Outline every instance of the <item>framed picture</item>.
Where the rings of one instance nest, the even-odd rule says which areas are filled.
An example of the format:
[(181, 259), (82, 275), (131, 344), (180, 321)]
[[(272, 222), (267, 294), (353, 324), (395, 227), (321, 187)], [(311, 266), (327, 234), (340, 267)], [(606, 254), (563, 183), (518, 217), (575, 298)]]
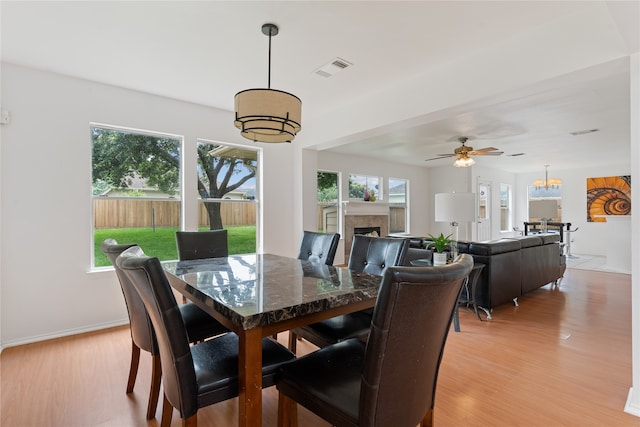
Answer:
[(623, 176), (616, 176), (592, 178), (587, 178), (587, 222), (606, 222), (606, 218), (601, 215), (631, 215), (631, 184), (630, 175)]

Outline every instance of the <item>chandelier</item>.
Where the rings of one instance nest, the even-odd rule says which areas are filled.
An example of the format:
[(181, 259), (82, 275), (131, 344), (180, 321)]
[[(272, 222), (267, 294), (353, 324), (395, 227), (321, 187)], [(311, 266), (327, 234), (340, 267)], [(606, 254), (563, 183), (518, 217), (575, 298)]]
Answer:
[(268, 87), (244, 90), (235, 94), (235, 118), (234, 125), (241, 130), (242, 136), (255, 142), (280, 143), (292, 141), (301, 129), (301, 101), (298, 97), (286, 92), (270, 88), (271, 65), (271, 37), (277, 35), (279, 30), (276, 25), (268, 23), (262, 26), (262, 33), (269, 37), (268, 69)]
[(552, 189), (558, 189), (562, 183), (562, 180), (555, 178), (548, 179), (548, 169), (549, 165), (544, 165), (545, 169), (545, 179), (543, 180), (539, 179), (534, 181), (532, 184), (537, 190), (544, 188), (548, 190), (551, 186)]

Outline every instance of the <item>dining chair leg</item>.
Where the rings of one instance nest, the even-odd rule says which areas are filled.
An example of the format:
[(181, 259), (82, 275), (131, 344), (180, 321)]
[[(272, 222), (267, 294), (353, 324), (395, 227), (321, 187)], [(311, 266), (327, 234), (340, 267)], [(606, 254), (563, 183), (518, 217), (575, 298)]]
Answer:
[(130, 393), (133, 392), (134, 385), (136, 380), (139, 363), (140, 353), (140, 349), (132, 340), (131, 345), (132, 343), (132, 348), (130, 368), (127, 385), (126, 393)]
[(147, 419), (151, 419), (155, 418), (156, 411), (158, 402), (160, 389), (162, 372), (161, 368), (160, 357), (159, 355), (152, 355), (152, 369), (150, 390), (148, 406), (146, 415)]
[(186, 419), (183, 419), (182, 422), (182, 427), (197, 427), (197, 414), (194, 414), (194, 415)]
[(429, 409), (423, 418), (420, 424), (420, 427), (432, 427), (433, 425), (433, 409)]
[(297, 416), (297, 403), (284, 394), (279, 393), (278, 398), (278, 427), (298, 427)]
[(288, 346), (290, 351), (295, 354), (296, 353), (297, 343), (297, 336), (293, 331), (289, 331), (289, 337)]
[(169, 402), (166, 397), (166, 395), (163, 395), (162, 417), (161, 418), (161, 427), (170, 427), (173, 410), (172, 406)]

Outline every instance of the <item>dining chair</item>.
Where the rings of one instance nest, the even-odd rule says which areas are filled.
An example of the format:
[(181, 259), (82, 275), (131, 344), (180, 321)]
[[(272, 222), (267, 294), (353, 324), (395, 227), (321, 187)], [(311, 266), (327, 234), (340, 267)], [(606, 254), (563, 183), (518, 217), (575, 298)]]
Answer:
[(474, 260), (467, 254), (463, 254), (453, 263), (438, 267), (390, 267), (385, 272), (372, 317), (371, 330), (367, 343), (355, 338), (325, 347), (280, 367), (276, 386), (279, 392), (278, 427), (293, 427), (297, 425), (296, 402), (335, 426), (381, 427), (386, 426), (411, 427), (432, 425), (437, 376), (453, 314), (462, 285), (472, 268)]
[[(161, 426), (168, 427), (171, 422), (173, 408), (177, 409), (182, 420), (182, 426), (197, 426), (197, 413), (200, 408), (238, 396), (238, 359), (239, 343), (238, 336), (231, 332), (194, 345), (190, 346), (184, 323), (168, 280), (159, 260), (154, 257), (147, 257), (138, 246), (125, 250), (115, 262), (133, 284), (145, 306), (156, 334), (163, 374), (163, 387), (164, 393)], [(262, 339), (263, 387), (275, 385), (275, 373), (278, 365), (296, 358), (288, 349), (269, 338)]]
[(340, 237), (340, 233), (321, 233), (308, 231), (304, 231), (300, 247), (299, 253), (297, 258), (301, 260), (308, 260), (314, 262), (323, 263), (327, 265), (333, 265), (336, 252)]
[[(219, 230), (197, 231), (176, 231), (176, 243), (179, 261), (224, 257), (228, 257), (228, 233), (226, 229)], [(186, 303), (187, 299), (183, 295), (182, 304)]]
[[(304, 231), (297, 259), (310, 261), (316, 263), (322, 263), (328, 265), (333, 265), (334, 260), (340, 237), (340, 233), (321, 233), (308, 231)], [(277, 333), (274, 333), (271, 338), (277, 339)], [(292, 351), (295, 351), (295, 343)]]
[[(105, 239), (101, 245), (101, 250), (109, 259), (114, 267), (124, 297), (129, 319), (132, 345), (132, 350), (130, 368), (127, 384), (126, 393), (132, 393), (136, 380), (141, 350), (149, 352), (152, 358), (152, 369), (151, 382), (146, 417), (150, 419), (154, 418), (158, 401), (162, 372), (159, 357), (159, 352), (152, 324), (143, 303), (133, 285), (117, 265), (116, 260), (121, 253), (130, 248), (138, 246), (134, 244), (120, 244), (114, 239)], [(179, 311), (184, 323), (189, 342), (201, 341), (207, 338), (229, 332), (226, 328), (191, 302), (179, 307)]]
[[(404, 258), (409, 246), (409, 239), (401, 238), (384, 238), (359, 235), (354, 235), (348, 263), (348, 268), (353, 271), (367, 273), (382, 276), (387, 267), (403, 265)], [(322, 347), (348, 339), (356, 337), (366, 340), (371, 322), (372, 309), (368, 309), (335, 317), (291, 330), (289, 334), (289, 349), (295, 353), (297, 346), (297, 338), (303, 338), (317, 346)]]
[(197, 231), (176, 231), (176, 239), (179, 261), (211, 258), (224, 257), (228, 256), (228, 237), (226, 228), (219, 230)]

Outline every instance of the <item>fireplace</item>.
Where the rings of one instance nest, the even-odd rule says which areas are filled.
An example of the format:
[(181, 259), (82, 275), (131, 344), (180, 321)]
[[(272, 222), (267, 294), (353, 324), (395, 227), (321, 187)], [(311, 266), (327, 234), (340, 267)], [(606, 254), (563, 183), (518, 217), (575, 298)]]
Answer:
[(354, 234), (367, 234), (374, 231), (380, 236), (387, 236), (389, 232), (389, 216), (376, 214), (366, 215), (359, 214), (353, 215), (348, 214), (344, 216), (344, 226), (345, 236), (344, 235), (345, 265), (348, 261)]
[(380, 236), (381, 228), (382, 227), (355, 227), (353, 231), (353, 234), (367, 235), (371, 236), (378, 237)]

